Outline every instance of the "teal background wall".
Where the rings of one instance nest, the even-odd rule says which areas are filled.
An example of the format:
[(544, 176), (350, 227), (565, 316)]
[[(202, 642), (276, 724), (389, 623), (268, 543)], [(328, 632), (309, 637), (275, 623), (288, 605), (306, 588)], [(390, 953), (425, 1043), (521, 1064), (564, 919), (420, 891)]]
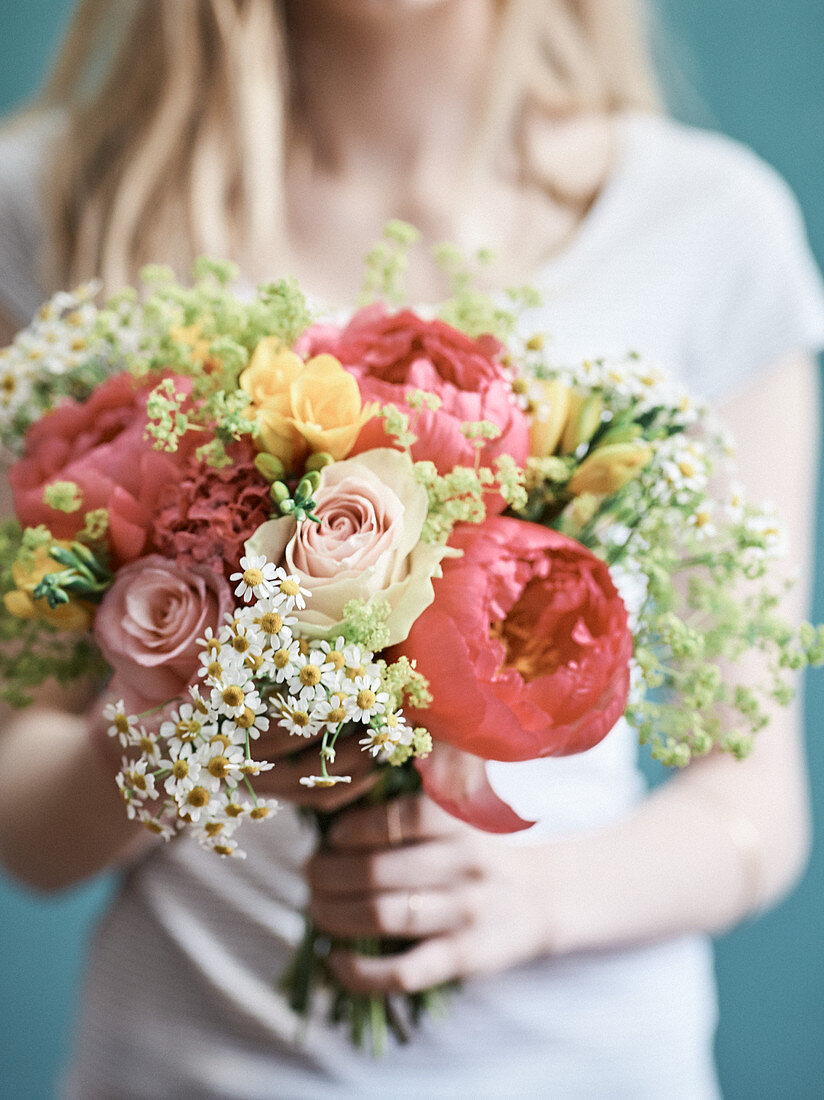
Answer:
[[(824, 264), (824, 11), (819, 0), (781, 0), (781, 4), (748, 0), (661, 0), (659, 5), (670, 40), (663, 54), (668, 68), (679, 70), (672, 80), (676, 114), (747, 141), (786, 176), (802, 201), (814, 250)], [(824, 674), (808, 683), (809, 753), (819, 838), (808, 874), (798, 891), (778, 910), (720, 940), (717, 951), (721, 1012), (717, 1056), (726, 1100), (818, 1100), (824, 1093), (824, 768)], [(53, 1095), (57, 1069), (67, 1050), (74, 999), (88, 937), (113, 884), (104, 879), (56, 900), (36, 900), (6, 880), (0, 880), (0, 1094), (20, 1100), (46, 1100)], [(23, 100), (35, 88), (72, 5), (68, 0), (0, 0), (0, 114)], [(824, 620), (824, 539), (818, 562), (814, 615)], [(823, 530), (824, 494), (820, 494), (818, 530)]]

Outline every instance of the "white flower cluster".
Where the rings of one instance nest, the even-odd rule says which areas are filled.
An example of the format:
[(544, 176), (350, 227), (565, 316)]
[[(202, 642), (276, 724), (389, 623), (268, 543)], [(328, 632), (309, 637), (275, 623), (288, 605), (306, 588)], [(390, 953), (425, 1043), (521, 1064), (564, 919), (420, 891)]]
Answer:
[[(130, 816), (166, 839), (187, 825), (202, 843), (222, 855), (244, 856), (231, 837), (242, 819), (263, 820), (277, 805), (276, 800), (257, 797), (250, 781), (275, 765), (252, 759), (250, 742), (267, 730), (272, 717), (293, 736), (320, 739), (320, 774), (299, 780), (309, 787), (324, 787), (352, 780), (349, 776), (330, 775), (327, 766), (335, 761), (335, 741), (345, 725), (356, 722), (366, 728), (359, 745), (374, 756), (386, 759), (401, 747), (413, 749), (416, 735), (401, 713), (391, 708), (389, 692), (383, 689), (380, 668), (369, 651), (340, 637), (333, 642), (301, 640), (295, 611), (303, 610), (308, 593), (296, 578), (261, 557), (243, 557), (236, 575), (235, 595), (245, 601), (215, 634), (209, 627), (202, 638), (199, 675), (203, 686), (190, 686), (190, 700), (175, 708), (156, 734), (148, 731), (138, 718), (126, 714), (121, 700), (106, 707), (110, 735), (118, 737), (125, 748), (137, 751), (135, 761), (125, 758), (117, 780)], [(154, 811), (148, 803), (163, 798), (160, 808)]]
[(10, 346), (0, 349), (0, 440), (15, 452), (19, 450), (25, 428), (51, 408), (56, 398), (72, 392), (72, 376), (90, 363), (107, 359), (116, 345), (119, 356), (135, 343), (137, 330), (133, 310), (128, 305), (107, 314), (105, 341), (100, 326), (100, 313), (93, 301), (100, 284), (93, 282), (81, 286), (72, 292), (60, 291), (42, 306), (29, 326), (18, 333)]

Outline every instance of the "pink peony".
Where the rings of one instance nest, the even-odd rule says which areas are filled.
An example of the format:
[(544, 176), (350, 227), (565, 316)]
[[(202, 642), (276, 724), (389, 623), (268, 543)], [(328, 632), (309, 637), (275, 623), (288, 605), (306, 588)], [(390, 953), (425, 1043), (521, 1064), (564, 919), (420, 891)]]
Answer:
[(429, 709), (410, 713), (410, 720), (428, 727), (434, 738), (485, 759), (513, 761), (577, 753), (592, 747), (606, 735), (626, 709), (629, 686), (629, 662), (633, 646), (626, 610), (603, 562), (574, 540), (536, 524), (497, 516), (478, 527), (464, 525), (457, 529), (450, 544), (464, 550), (464, 557), (445, 560), (442, 579), (435, 581), (435, 600), (414, 624), (402, 649), (429, 681), (434, 701)]
[[(414, 432), (418, 439), (411, 449), (414, 460), (432, 460), (443, 474), (457, 465), (474, 466), (476, 450), (460, 431), (462, 422), (488, 420), (500, 427), (502, 435), (482, 447), (481, 460), (488, 466), (498, 454), (507, 453), (522, 465), (528, 454), (529, 433), (526, 419), (513, 400), (511, 387), (500, 361), (501, 343), (490, 335), (473, 339), (440, 320), (425, 321), (409, 310), (389, 315), (380, 303), (358, 311), (343, 329), (328, 325), (315, 326), (306, 333), (297, 347), (301, 354), (314, 356), (326, 351), (336, 357), (357, 379), (363, 401), (376, 401), (382, 405), (392, 404), (412, 415)], [(379, 417), (364, 425), (352, 454), (390, 445)], [(414, 413), (406, 405), (407, 393), (419, 389), (434, 393), (442, 400), (441, 409)]]
[(268, 484), (254, 467), (255, 450), (250, 441), (245, 439), (230, 447), (231, 466), (217, 468), (191, 458), (179, 480), (163, 487), (159, 494), (152, 532), (153, 545), (168, 557), (202, 563), (227, 576), (237, 569), (244, 543), (270, 517), (272, 506)]
[[(46, 525), (57, 538), (71, 539), (82, 528), (86, 511), (106, 508), (109, 519), (108, 539), (116, 563), (130, 562), (145, 552), (158, 494), (163, 486), (180, 478), (180, 465), (188, 459), (193, 442), (170, 454), (153, 450), (151, 440), (144, 439), (146, 396), (155, 383), (140, 388), (129, 373), (120, 373), (101, 384), (84, 404), (68, 399), (34, 424), (27, 432), (25, 455), (11, 467), (9, 475), (17, 517), (24, 526)], [(54, 481), (76, 482), (82, 496), (82, 509), (68, 514), (50, 507), (43, 499), (44, 490)], [(176, 387), (186, 393), (190, 387), (189, 379), (175, 378)]]
[(118, 692), (140, 700), (145, 707), (157, 706), (183, 693), (197, 672), (199, 648), (195, 641), (209, 627), (216, 629), (233, 605), (230, 589), (225, 580), (207, 567), (196, 564), (181, 568), (160, 555), (151, 555), (121, 568), (97, 611), (94, 629), (95, 638), (104, 656), (114, 670)]

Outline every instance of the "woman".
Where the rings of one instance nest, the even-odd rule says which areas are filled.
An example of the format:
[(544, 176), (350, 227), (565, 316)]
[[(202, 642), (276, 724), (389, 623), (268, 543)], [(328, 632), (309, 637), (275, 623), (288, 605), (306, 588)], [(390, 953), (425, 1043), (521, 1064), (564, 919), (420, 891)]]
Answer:
[[(359, 259), (390, 215), (413, 220), (427, 237), (497, 251), (500, 282), (533, 280), (549, 302), (536, 323), (551, 328), (559, 357), (640, 348), (720, 404), (739, 443), (740, 474), (756, 496), (779, 498), (806, 578), (816, 407), (812, 353), (824, 343), (824, 298), (794, 201), (780, 180), (751, 154), (724, 139), (683, 128), (658, 115), (638, 14), (629, 0), (187, 0), (161, 6), (142, 0), (125, 26), (120, 4), (89, 0), (81, 6), (43, 105), (4, 136), (0, 178), (0, 294), (8, 336), (26, 319), (46, 290), (33, 257), (50, 255), (56, 283), (98, 273), (112, 290), (150, 258), (185, 266), (198, 251), (233, 254), (252, 280), (291, 270), (319, 298), (337, 306), (351, 300)], [(69, 1097), (337, 1097), (381, 1090), (399, 1096), (710, 1098), (718, 1095), (710, 1058), (715, 1009), (706, 935), (783, 896), (805, 865), (809, 827), (798, 712), (777, 714), (748, 762), (706, 758), (647, 798), (635, 767), (632, 732), (624, 725), (582, 757), (489, 767), (498, 793), (540, 824), (516, 844), (472, 832), (419, 798), (405, 801), (397, 814), (354, 808), (310, 860), (311, 837), (288, 807), (248, 840), (248, 862), (217, 861), (185, 840), (159, 849), (132, 835), (92, 720), (45, 700), (37, 711), (9, 718), (0, 746), (0, 853), (10, 870), (37, 887), (58, 888), (120, 861), (125, 882), (95, 941)], [(319, 1023), (297, 1044), (293, 1019), (273, 987), (300, 931), (299, 909), (309, 895), (318, 922), (334, 934), (415, 937), (415, 947), (390, 959), (336, 958), (339, 976), (356, 989), (416, 989), (456, 977), (468, 979), (450, 1014), (376, 1064)], [(302, 765), (283, 761), (271, 774), (270, 792), (295, 801)], [(440, 294), (436, 274), (422, 265), (410, 290), (428, 301)], [(108, 81), (89, 84), (119, 40)], [(40, 757), (38, 800), (30, 799), (32, 756)], [(802, 584), (786, 609), (797, 615), (805, 597)], [(41, 182), (51, 192), (48, 213), (35, 196)], [(266, 750), (281, 758), (283, 742), (272, 734)]]

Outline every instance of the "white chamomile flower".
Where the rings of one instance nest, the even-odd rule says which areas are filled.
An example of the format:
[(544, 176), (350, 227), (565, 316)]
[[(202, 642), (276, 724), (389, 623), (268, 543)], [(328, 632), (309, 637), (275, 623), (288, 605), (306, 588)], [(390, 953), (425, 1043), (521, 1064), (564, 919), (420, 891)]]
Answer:
[(179, 813), (186, 819), (194, 823), (198, 822), (201, 816), (208, 816), (211, 812), (213, 797), (213, 791), (203, 782), (185, 782), (180, 784), (175, 788), (173, 796), (177, 804)]
[(273, 678), (278, 682), (284, 682), (290, 678), (296, 661), (300, 653), (300, 645), (298, 639), (282, 643), (280, 648), (272, 652), (269, 664)]
[(171, 754), (171, 758), (168, 764), (172, 773), (165, 779), (164, 786), (166, 793), (176, 799), (178, 791), (185, 790), (194, 785), (198, 782), (202, 768), (201, 764), (194, 754), (191, 745), (185, 745), (179, 755)]
[(316, 705), (313, 711), (313, 718), (321, 724), (331, 729), (335, 729), (344, 722), (351, 719), (354, 711), (354, 698), (343, 691), (336, 691)]
[[(175, 756), (188, 755), (194, 745), (213, 736), (217, 731), (215, 717), (209, 710), (205, 716), (194, 702), (180, 704), (178, 709), (172, 710), (170, 719), (160, 725), (160, 735), (166, 740), (169, 752)], [(183, 747), (188, 747), (185, 753)]]
[(289, 697), (290, 703), (281, 702), (279, 706), (279, 713), (278, 724), (291, 735), (309, 738), (319, 732), (319, 724), (314, 715), (307, 705), (302, 705), (299, 700)]
[(356, 644), (351, 644), (346, 646), (343, 652), (345, 660), (345, 674), (351, 680), (368, 675), (374, 671), (373, 658), (372, 652)]
[[(253, 778), (264, 772), (271, 770), (276, 766), (273, 761), (257, 761), (247, 757), (242, 763), (240, 767), (240, 771), (243, 776), (247, 778)], [(249, 808), (247, 805), (246, 809), (248, 812)]]
[(333, 664), (324, 662), (322, 651), (311, 651), (307, 654), (298, 653), (293, 662), (291, 674), (288, 679), (289, 690), (303, 702), (307, 703), (326, 698), (327, 690), (333, 690), (338, 686), (337, 673)]
[(107, 730), (108, 735), (114, 737), (116, 736), (123, 747), (134, 744), (138, 733), (138, 720), (136, 716), (127, 714), (123, 699), (107, 704), (102, 711), (103, 718), (110, 724)]
[(149, 831), (167, 841), (171, 839), (175, 834), (176, 830), (167, 822), (160, 817), (152, 814), (148, 809), (142, 808), (135, 813), (135, 819), (145, 828)]
[(210, 842), (209, 846), (219, 855), (226, 858), (233, 858), (246, 859), (246, 852), (239, 848), (236, 842), (232, 840), (223, 840), (219, 839), (214, 841)]
[(222, 782), (239, 773), (245, 758), (244, 750), (239, 746), (235, 745), (228, 746), (214, 741), (198, 756), (203, 767), (198, 780), (204, 785), (208, 787), (213, 793), (219, 790)]
[(304, 776), (299, 779), (300, 784), (312, 788), (329, 788), (341, 783), (351, 783), (351, 776)]
[(223, 628), (221, 632), (221, 640), (225, 648), (231, 650), (245, 661), (250, 657), (261, 657), (266, 641), (253, 624), (246, 625), (241, 621), (235, 620), (230, 624)]
[(254, 622), (261, 634), (268, 642), (272, 649), (278, 649), (281, 644), (288, 644), (292, 639), (292, 632), (290, 627), (297, 622), (296, 617), (286, 615), (285, 602), (281, 596), (258, 601), (254, 609)]
[(713, 522), (713, 506), (711, 501), (706, 501), (704, 504), (690, 512), (687, 518), (687, 525), (694, 529), (696, 536), (703, 539), (711, 538), (715, 536), (717, 528)]
[(355, 721), (367, 722), (373, 716), (384, 712), (389, 699), (388, 693), (380, 690), (380, 679), (375, 676), (358, 676), (353, 683), (354, 702), (352, 716)]
[(302, 610), (306, 607), (306, 597), (311, 597), (311, 591), (301, 586), (299, 579), (296, 575), (288, 574), (282, 567), (278, 567), (276, 575), (275, 592), (281, 596), (284, 601), (283, 606), (286, 612), (290, 612), (295, 609)]
[(222, 645), (219, 639), (213, 631), (212, 627), (207, 627), (203, 636), (196, 639), (196, 643), (203, 648), (209, 657), (216, 656), (221, 653)]
[(369, 729), (366, 737), (360, 739), (359, 744), (374, 757), (382, 754), (389, 755), (398, 747), (412, 745), (414, 736), (413, 731), (407, 723), (403, 715), (396, 713), (388, 713), (377, 729), (373, 727)]
[(279, 809), (280, 805), (277, 799), (271, 798), (257, 798), (256, 802), (248, 811), (248, 816), (251, 820), (259, 822), (264, 820)]
[(260, 702), (260, 698), (257, 687), (247, 669), (239, 667), (232, 670), (233, 674), (232, 679), (225, 678), (223, 682), (212, 690), (211, 701), (212, 708), (218, 713), (233, 720), (243, 715), (248, 706), (255, 710)]
[(261, 734), (269, 729), (269, 716), (267, 703), (259, 697), (253, 706), (248, 703), (243, 712), (232, 718), (225, 719), (222, 725), (222, 731), (238, 743), (244, 743), (247, 735), (255, 741)]
[(158, 764), (162, 755), (162, 748), (157, 735), (153, 732), (148, 731), (145, 727), (141, 725), (138, 730), (135, 745), (139, 748), (142, 755), (152, 764)]
[(320, 641), (317, 645), (323, 655), (325, 662), (333, 665), (336, 671), (341, 672), (345, 671), (347, 662), (345, 654), (346, 644), (344, 637), (340, 636), (332, 643), (325, 641)]
[(231, 581), (238, 581), (234, 594), (248, 602), (254, 599), (269, 597), (275, 589), (275, 583), (278, 571), (276, 566), (267, 560), (266, 555), (247, 555), (240, 558), (240, 571), (229, 576)]

